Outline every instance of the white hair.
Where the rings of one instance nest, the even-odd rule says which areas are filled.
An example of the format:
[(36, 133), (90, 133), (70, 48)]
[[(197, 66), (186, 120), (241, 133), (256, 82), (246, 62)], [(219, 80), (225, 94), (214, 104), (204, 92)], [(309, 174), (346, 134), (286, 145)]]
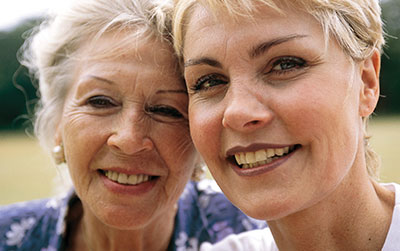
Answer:
[(74, 58), (83, 44), (97, 39), (107, 32), (125, 32), (127, 38), (120, 42), (119, 47), (127, 43), (133, 43), (135, 39), (144, 39), (148, 37), (155, 37), (171, 43), (170, 29), (173, 4), (171, 0), (69, 0), (67, 5), (50, 13), (49, 18), (33, 30), (30, 36), (19, 51), (19, 59), (22, 64), (27, 67), (34, 78), (38, 82), (40, 99), (35, 110), (35, 133), (42, 145), (49, 151), (54, 147), (55, 142), (54, 138), (57, 126), (61, 119), (63, 107), (67, 92), (71, 85), (72, 76), (75, 70), (75, 62)]

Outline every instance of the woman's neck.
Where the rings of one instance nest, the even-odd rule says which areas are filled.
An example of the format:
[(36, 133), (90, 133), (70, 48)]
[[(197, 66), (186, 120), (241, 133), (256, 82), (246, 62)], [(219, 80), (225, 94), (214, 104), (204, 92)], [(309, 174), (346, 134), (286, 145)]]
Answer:
[(144, 227), (139, 229), (127, 230), (123, 230), (110, 227), (104, 224), (95, 216), (86, 212), (79, 222), (73, 231), (72, 237), (69, 245), (69, 249), (76, 250), (97, 250), (137, 250), (158, 250), (162, 251), (167, 250), (169, 244), (173, 233), (176, 210), (171, 210), (170, 215), (163, 215), (159, 222), (156, 220)]
[(335, 191), (327, 198), (315, 205), (311, 207), (291, 215), (275, 221), (268, 222), (276, 242), (280, 250), (380, 250), (383, 245), (390, 226), (394, 203), (394, 193), (380, 186), (366, 176), (365, 179), (357, 179), (347, 178), (347, 182), (343, 181)]

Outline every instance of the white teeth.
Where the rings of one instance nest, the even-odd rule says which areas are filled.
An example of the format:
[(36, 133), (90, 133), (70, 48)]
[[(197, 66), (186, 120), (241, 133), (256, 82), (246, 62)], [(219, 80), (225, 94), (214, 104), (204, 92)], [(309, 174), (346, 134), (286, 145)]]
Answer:
[(255, 155), (255, 153), (253, 152), (249, 152), (247, 153), (246, 154), (246, 161), (247, 163), (251, 163), (256, 162)]
[(287, 154), (289, 151), (289, 147), (285, 147), (284, 150), (284, 154)]
[(128, 180), (129, 183), (132, 184), (136, 184), (137, 182), (137, 175), (129, 175)]
[(241, 154), (235, 154), (235, 158), (238, 163), (241, 164), (248, 163), (246, 159), (246, 155), (243, 153), (239, 153)]
[(280, 149), (275, 149), (275, 154), (279, 156), (282, 156), (284, 153), (284, 149), (282, 148), (278, 148)]
[(111, 176), (110, 178), (115, 181), (119, 180), (118, 179), (118, 175), (119, 176), (117, 172), (113, 172), (112, 171)]
[(143, 182), (143, 175), (138, 175), (137, 182), (139, 183)]
[(120, 173), (118, 177), (118, 183), (126, 184), (128, 179), (127, 175), (122, 173)]
[(244, 153), (240, 153), (239, 157), (240, 155), (240, 163), (242, 164), (246, 163), (245, 153), (244, 155)]
[(258, 150), (260, 151), (256, 151), (255, 154), (255, 158), (257, 162), (265, 160), (267, 157), (266, 158), (266, 154), (265, 150)]
[(271, 162), (276, 158), (288, 153), (294, 149), (294, 146), (286, 146), (288, 147), (280, 148), (274, 148), (262, 149), (255, 152), (249, 152), (243, 153), (245, 152), (235, 154), (235, 158), (237, 163), (243, 167), (241, 168), (250, 168), (255, 167), (266, 164)]
[(129, 175), (112, 171), (105, 171), (105, 176), (112, 180), (121, 184), (134, 185), (136, 185), (147, 181), (151, 178), (149, 177), (151, 176), (143, 174), (135, 175)]
[(242, 162), (240, 158), (240, 154), (235, 154), (235, 158), (237, 163), (240, 164), (242, 164)]

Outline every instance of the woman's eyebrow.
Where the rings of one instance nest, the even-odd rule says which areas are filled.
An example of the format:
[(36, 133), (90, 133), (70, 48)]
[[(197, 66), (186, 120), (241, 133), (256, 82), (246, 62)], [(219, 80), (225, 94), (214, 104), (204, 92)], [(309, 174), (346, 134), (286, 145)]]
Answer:
[(215, 67), (222, 68), (221, 64), (216, 60), (209, 57), (200, 57), (198, 58), (190, 59), (184, 63), (184, 68), (197, 65), (209, 65)]
[(271, 47), (276, 46), (283, 43), (296, 39), (307, 37), (307, 35), (292, 34), (287, 36), (276, 38), (273, 39), (265, 42), (263, 42), (252, 48), (248, 53), (250, 58), (253, 59), (267, 52)]
[(172, 93), (180, 94), (184, 94), (187, 95), (187, 91), (185, 90), (159, 90), (155, 93), (157, 94)]
[[(305, 35), (293, 34), (287, 36), (276, 38), (273, 39), (259, 44), (253, 48), (248, 52), (250, 58), (255, 58), (263, 54), (268, 51), (271, 47), (296, 39), (307, 37), (309, 35)], [(185, 69), (187, 67), (198, 65), (208, 65), (213, 67), (222, 68), (222, 65), (216, 60), (212, 58), (208, 57), (200, 57), (198, 58), (190, 59), (185, 62), (184, 65)]]

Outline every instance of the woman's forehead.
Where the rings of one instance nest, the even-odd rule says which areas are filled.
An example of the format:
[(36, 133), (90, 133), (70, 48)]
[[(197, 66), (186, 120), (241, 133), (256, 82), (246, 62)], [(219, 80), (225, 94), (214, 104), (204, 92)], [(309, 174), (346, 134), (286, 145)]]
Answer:
[[(319, 36), (323, 35), (322, 28), (312, 16), (303, 12), (288, 9), (285, 17), (268, 7), (263, 7), (262, 11), (250, 18), (241, 17), (242, 21), (236, 20), (229, 17), (216, 17), (205, 8), (197, 7), (191, 19), (188, 23), (184, 42), (185, 46), (184, 50), (186, 51), (187, 47), (193, 47), (192, 43), (201, 41), (218, 44), (223, 40), (227, 43), (235, 39), (240, 38), (256, 44), (261, 42), (265, 42), (266, 39), (271, 40), (288, 37), (305, 37), (314, 35)], [(205, 50), (201, 48), (198, 48), (201, 52)]]
[(163, 64), (167, 63), (170, 64), (176, 62), (171, 44), (161, 38), (157, 38), (153, 36), (132, 36), (132, 34), (126, 33), (112, 33), (110, 34), (106, 34), (100, 37), (88, 41), (82, 45), (77, 54), (77, 58), (81, 60), (98, 61), (104, 61), (115, 60), (115, 59), (128, 61), (133, 60), (142, 62), (144, 64)]

